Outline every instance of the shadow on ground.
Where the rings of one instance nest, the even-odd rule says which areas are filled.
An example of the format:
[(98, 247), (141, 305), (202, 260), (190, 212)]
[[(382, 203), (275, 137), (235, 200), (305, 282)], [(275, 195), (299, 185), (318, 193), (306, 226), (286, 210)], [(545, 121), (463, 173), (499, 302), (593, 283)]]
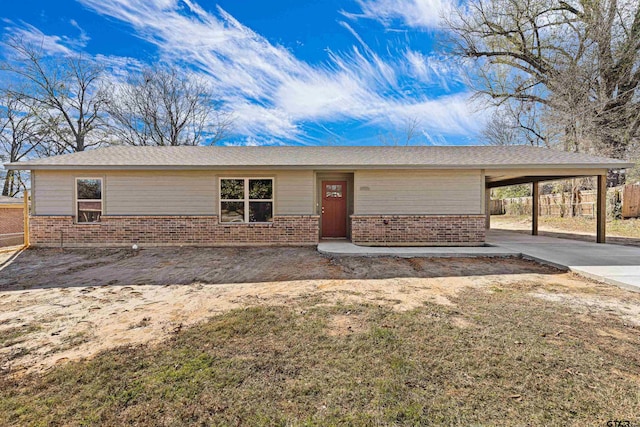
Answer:
[(319, 254), (313, 247), (279, 247), (275, 248), (153, 248), (134, 251), (126, 249), (31, 249), (23, 251), (11, 258), (0, 259), (0, 291), (46, 288), (113, 285), (158, 285), (199, 283), (220, 284), (323, 279), (381, 279), (407, 277), (420, 278), (450, 277), (540, 273), (553, 274), (561, 271), (529, 261), (516, 258), (452, 258), (332, 257)]

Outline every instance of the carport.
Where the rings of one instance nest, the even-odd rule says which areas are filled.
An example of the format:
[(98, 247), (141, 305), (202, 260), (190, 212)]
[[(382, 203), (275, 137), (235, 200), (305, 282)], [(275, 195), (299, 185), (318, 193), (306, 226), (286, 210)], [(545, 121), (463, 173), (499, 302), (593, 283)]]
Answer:
[[(589, 177), (595, 177), (597, 182), (596, 221), (596, 243), (606, 243), (606, 196), (608, 168), (591, 167), (586, 168), (582, 165), (568, 163), (561, 168), (547, 168), (541, 166), (524, 169), (507, 169), (485, 170), (485, 195), (486, 217), (486, 228), (490, 230), (490, 190), (494, 188), (523, 184), (532, 184), (532, 224), (531, 235), (538, 235), (539, 205), (539, 183), (545, 181)], [(634, 164), (623, 164), (619, 167), (630, 167)]]

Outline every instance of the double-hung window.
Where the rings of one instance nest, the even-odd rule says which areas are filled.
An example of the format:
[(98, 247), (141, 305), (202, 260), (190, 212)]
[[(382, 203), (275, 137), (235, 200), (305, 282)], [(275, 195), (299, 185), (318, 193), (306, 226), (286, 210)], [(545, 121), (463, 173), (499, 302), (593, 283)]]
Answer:
[(273, 218), (273, 178), (220, 178), (220, 221), (224, 223), (257, 223), (272, 222)]
[(102, 178), (76, 178), (76, 221), (79, 223), (86, 223), (99, 222), (102, 214), (102, 208), (103, 204), (102, 197), (102, 192), (103, 182)]

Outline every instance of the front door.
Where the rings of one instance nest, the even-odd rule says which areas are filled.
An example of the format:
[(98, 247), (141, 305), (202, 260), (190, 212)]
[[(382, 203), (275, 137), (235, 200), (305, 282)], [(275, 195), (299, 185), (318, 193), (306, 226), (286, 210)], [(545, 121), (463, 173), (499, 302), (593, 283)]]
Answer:
[(347, 221), (347, 185), (346, 181), (322, 181), (322, 237), (346, 237)]

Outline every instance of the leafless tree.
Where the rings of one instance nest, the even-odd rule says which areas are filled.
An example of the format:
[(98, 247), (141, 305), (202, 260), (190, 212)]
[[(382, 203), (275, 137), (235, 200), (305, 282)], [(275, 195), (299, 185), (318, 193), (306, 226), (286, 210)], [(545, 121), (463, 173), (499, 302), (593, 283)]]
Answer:
[(506, 103), (499, 107), (493, 110), (493, 114), (481, 132), (481, 134), (486, 143), (490, 145), (517, 145), (548, 146), (548, 142), (549, 138), (545, 135), (535, 111), (531, 112), (529, 103)]
[(501, 107), (525, 106), (522, 117), (536, 115), (537, 130), (519, 126), (525, 134), (539, 133), (530, 138), (543, 139), (545, 146), (558, 144), (564, 149), (574, 151), (590, 151), (625, 159), (639, 137), (640, 123), (640, 2), (628, 0), (478, 0), (473, 2), (465, 2), (447, 22), (453, 33), (457, 54), (474, 61), (476, 65), (471, 81), (480, 96), (485, 96), (495, 105)]
[(77, 152), (104, 142), (106, 137), (103, 119), (105, 103), (104, 93), (100, 90), (103, 69), (94, 62), (80, 55), (51, 58), (46, 56), (42, 48), (28, 43), (23, 40), (14, 38), (5, 43), (10, 48), (11, 56), (0, 64), (0, 70), (6, 72), (20, 84), (9, 90), (13, 96), (32, 108), (32, 112), (55, 138), (53, 143), (58, 146), (55, 150), (61, 152)]
[(221, 109), (221, 105), (212, 96), (206, 84), (196, 77), (190, 76), (176, 67), (160, 66), (154, 69), (149, 68), (130, 77), (127, 82), (114, 86), (109, 104), (109, 115), (116, 125), (115, 133), (122, 143), (133, 145), (153, 145), (162, 146), (214, 144), (227, 136), (232, 124), (231, 115)]
[(395, 132), (380, 133), (378, 136), (381, 145), (390, 146), (408, 146), (413, 143), (418, 133), (421, 121), (417, 117), (412, 117), (405, 120), (402, 127)]
[(510, 116), (509, 112), (502, 110), (496, 110), (491, 118), (487, 123), (481, 133), (483, 138), (487, 144), (499, 146), (516, 145), (521, 143), (520, 138), (519, 130), (512, 116)]
[[(41, 144), (49, 141), (46, 127), (43, 127), (34, 111), (36, 107), (30, 107), (26, 104), (24, 99), (18, 98), (11, 91), (1, 91), (0, 96), (0, 149), (0, 157), (3, 162), (16, 162), (34, 154)], [(20, 190), (25, 188), (25, 179), (18, 171), (8, 170), (4, 174), (4, 181), (2, 195), (7, 196), (15, 196)]]

